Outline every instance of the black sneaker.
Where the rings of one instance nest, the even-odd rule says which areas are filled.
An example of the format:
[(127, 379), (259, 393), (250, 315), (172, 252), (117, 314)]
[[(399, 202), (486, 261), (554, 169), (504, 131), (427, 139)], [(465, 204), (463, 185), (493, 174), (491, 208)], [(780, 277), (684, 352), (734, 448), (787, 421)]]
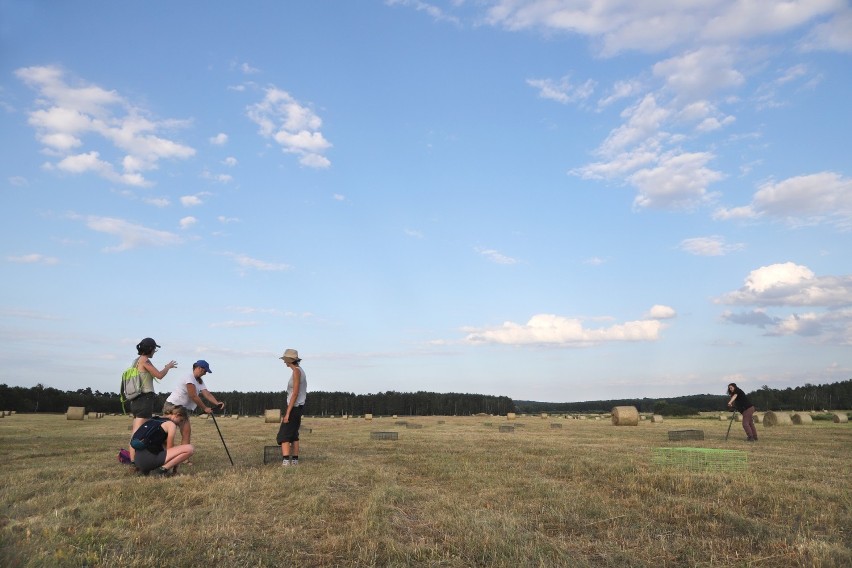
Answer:
[(164, 467), (159, 467), (156, 471), (156, 475), (160, 476), (161, 477), (169, 477), (173, 475), (173, 473), (170, 469), (162, 468)]

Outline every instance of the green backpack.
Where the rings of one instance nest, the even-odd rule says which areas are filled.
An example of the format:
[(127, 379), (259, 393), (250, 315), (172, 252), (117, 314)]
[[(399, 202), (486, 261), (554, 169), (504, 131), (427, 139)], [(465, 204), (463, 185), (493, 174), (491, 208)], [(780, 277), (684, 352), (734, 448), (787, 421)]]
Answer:
[(125, 403), (133, 400), (143, 394), (142, 385), (142, 378), (139, 373), (137, 367), (138, 357), (130, 367), (123, 372), (121, 379), (119, 394), (123, 412), (126, 414)]

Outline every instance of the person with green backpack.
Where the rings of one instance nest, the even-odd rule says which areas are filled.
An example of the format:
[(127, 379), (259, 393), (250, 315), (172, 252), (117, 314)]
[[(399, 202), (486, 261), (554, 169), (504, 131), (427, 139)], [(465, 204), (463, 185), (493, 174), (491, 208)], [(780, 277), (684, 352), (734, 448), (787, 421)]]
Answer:
[[(170, 369), (177, 367), (176, 361), (172, 360), (166, 364), (162, 370), (157, 369), (150, 360), (160, 347), (153, 338), (143, 338), (136, 347), (138, 356), (131, 366), (137, 369), (140, 388), (140, 393), (130, 400), (130, 410), (134, 417), (131, 431), (135, 433), (143, 423), (154, 415), (154, 409), (156, 398), (154, 387), (154, 380), (162, 380)], [(135, 462), (135, 450), (131, 447), (129, 451), (131, 462)]]

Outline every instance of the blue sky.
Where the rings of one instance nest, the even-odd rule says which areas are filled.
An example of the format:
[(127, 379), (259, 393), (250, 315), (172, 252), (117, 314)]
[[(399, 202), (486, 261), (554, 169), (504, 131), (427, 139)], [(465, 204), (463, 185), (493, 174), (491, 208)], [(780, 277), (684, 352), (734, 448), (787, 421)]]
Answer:
[[(287, 346), (300, 350), (312, 390), (473, 392), (547, 402), (720, 393), (731, 380), (748, 389), (831, 382), (852, 378), (852, 138), (852, 6), (842, 0), (659, 2), (507, 0), (205, 3), (0, 1), (0, 218), (3, 294), (0, 300), (0, 383), (114, 391), (141, 338), (151, 336), (163, 347), (153, 360), (160, 366), (174, 358), (183, 372), (199, 357), (211, 362), (211, 390), (282, 390), (288, 377), (278, 357)], [(158, 388), (169, 391), (176, 374)]]

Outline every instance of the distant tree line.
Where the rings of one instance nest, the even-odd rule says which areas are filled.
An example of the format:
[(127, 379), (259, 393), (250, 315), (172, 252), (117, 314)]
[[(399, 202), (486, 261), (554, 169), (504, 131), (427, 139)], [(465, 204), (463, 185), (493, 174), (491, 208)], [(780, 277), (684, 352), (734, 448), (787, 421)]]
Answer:
[[(608, 412), (615, 406), (635, 406), (641, 412), (671, 416), (695, 414), (702, 411), (726, 410), (727, 396), (706, 394), (667, 398), (618, 399), (567, 403), (552, 403), (528, 401), (514, 401), (509, 397), (461, 393), (403, 392), (390, 391), (373, 394), (313, 391), (308, 396), (305, 414), (310, 416), (361, 415), (368, 413), (379, 415), (471, 415), (479, 413), (501, 415), (511, 412), (528, 413), (585, 413)], [(122, 409), (117, 393), (94, 391), (90, 388), (64, 391), (38, 384), (33, 387), (12, 387), (0, 383), (0, 410), (14, 410), (20, 412), (65, 412), (69, 406), (81, 406), (93, 412), (120, 413)], [(808, 383), (798, 388), (772, 389), (765, 385), (747, 394), (759, 410), (817, 410), (852, 409), (852, 380), (817, 386)], [(215, 392), (217, 398), (226, 403), (226, 412), (257, 416), (268, 409), (285, 408), (286, 403), (283, 392)], [(161, 407), (168, 393), (159, 393), (156, 407)]]
[[(722, 394), (718, 395), (704, 394), (661, 399), (657, 398), (645, 398), (621, 399), (568, 403), (550, 403), (527, 401), (515, 401), (517, 411), (524, 413), (585, 413), (608, 412), (615, 406), (634, 406), (641, 412), (654, 413), (672, 416), (696, 414), (703, 411), (725, 410), (728, 397)], [(852, 409), (852, 379), (840, 382), (822, 385), (815, 385), (808, 383), (800, 387), (781, 389), (772, 389), (765, 385), (759, 389), (746, 393), (759, 411), (826, 410), (845, 410)]]
[[(441, 415), (504, 414), (515, 411), (515, 404), (510, 397), (472, 394), (419, 392), (407, 393), (391, 391), (373, 394), (358, 394), (342, 392), (310, 391), (308, 397), (305, 410), (306, 415), (318, 416), (375, 414), (380, 415)], [(12, 387), (0, 383), (0, 410), (15, 410), (19, 412), (65, 412), (69, 406), (83, 406), (89, 411), (111, 413), (122, 413), (122, 407), (117, 393), (104, 393), (87, 388), (74, 391), (63, 391), (39, 384), (34, 387)], [(226, 403), (226, 412), (247, 415), (258, 415), (269, 409), (282, 409), (286, 407), (285, 395), (281, 392), (224, 392), (214, 391), (218, 399)], [(169, 393), (158, 393), (155, 408), (160, 408)]]

